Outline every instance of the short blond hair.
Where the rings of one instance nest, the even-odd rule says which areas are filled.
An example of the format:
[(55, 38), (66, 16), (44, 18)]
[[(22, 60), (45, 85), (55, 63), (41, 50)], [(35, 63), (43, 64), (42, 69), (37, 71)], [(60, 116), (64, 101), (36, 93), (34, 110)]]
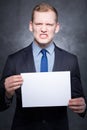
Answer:
[(53, 11), (55, 14), (56, 18), (56, 22), (58, 22), (58, 13), (56, 9), (52, 6), (46, 3), (41, 3), (37, 5), (33, 8), (32, 13), (31, 20), (33, 23), (34, 17), (35, 10), (36, 11), (40, 12), (44, 12)]

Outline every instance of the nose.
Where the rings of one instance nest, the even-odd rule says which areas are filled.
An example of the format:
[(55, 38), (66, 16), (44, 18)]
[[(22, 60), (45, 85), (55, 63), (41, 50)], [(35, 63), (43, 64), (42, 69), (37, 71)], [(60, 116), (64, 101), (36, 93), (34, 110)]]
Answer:
[(46, 25), (42, 25), (41, 30), (41, 32), (45, 33), (46, 31), (47, 33), (47, 29)]

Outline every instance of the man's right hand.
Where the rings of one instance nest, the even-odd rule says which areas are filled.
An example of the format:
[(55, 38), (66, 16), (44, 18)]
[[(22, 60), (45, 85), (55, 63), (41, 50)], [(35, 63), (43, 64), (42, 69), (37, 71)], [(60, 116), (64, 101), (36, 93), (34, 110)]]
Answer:
[(20, 75), (14, 75), (9, 77), (8, 76), (5, 80), (5, 84), (4, 82), (6, 92), (6, 96), (9, 98), (11, 98), (14, 94), (16, 89), (20, 88), (23, 82), (22, 76)]

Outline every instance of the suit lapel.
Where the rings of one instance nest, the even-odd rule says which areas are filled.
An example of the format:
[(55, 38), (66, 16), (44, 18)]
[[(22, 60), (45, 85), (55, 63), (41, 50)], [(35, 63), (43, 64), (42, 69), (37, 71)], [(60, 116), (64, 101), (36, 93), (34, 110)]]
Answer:
[(25, 58), (24, 68), (25, 72), (35, 72), (36, 71), (35, 68), (33, 56), (32, 49), (32, 44), (29, 46), (28, 46), (24, 52), (24, 60)]
[(55, 57), (54, 64), (53, 71), (61, 71), (62, 70), (62, 66), (63, 58), (62, 60), (63, 56), (61, 52), (62, 50), (55, 45)]
[[(25, 61), (23, 67), (23, 71), (26, 72), (36, 72), (35, 67), (33, 56), (32, 49), (32, 44), (28, 46), (24, 51), (24, 57), (23, 55), (24, 59), (23, 61)], [(53, 71), (62, 71), (63, 69), (63, 60), (62, 49), (58, 48), (55, 44), (55, 57)]]

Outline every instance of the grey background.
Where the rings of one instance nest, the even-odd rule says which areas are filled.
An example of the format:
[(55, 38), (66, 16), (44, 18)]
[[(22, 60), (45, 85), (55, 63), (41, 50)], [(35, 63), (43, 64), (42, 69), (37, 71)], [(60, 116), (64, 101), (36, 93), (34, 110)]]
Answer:
[[(49, 3), (56, 7), (56, 8), (59, 12), (59, 16), (60, 30), (58, 34), (56, 35), (54, 40), (57, 45), (62, 48), (78, 56), (79, 63), (81, 76), (83, 87), (84, 92), (87, 99), (87, 70), (86, 72), (87, 60), (86, 54), (87, 48), (87, 0), (44, 0), (44, 1)], [(0, 0), (0, 76), (1, 78), (2, 71), (6, 61), (8, 55), (15, 52), (20, 49), (30, 44), (33, 39), (32, 34), (29, 32), (28, 27), (32, 9), (37, 3), (41, 2), (41, 0)], [(69, 123), (70, 130), (86, 130), (87, 128), (87, 114), (84, 119), (80, 117), (79, 116), (68, 109)], [(13, 118), (15, 107), (15, 99), (14, 97), (14, 101), (11, 107), (7, 110), (3, 112), (0, 112), (0, 130), (10, 130), (11, 124)]]

